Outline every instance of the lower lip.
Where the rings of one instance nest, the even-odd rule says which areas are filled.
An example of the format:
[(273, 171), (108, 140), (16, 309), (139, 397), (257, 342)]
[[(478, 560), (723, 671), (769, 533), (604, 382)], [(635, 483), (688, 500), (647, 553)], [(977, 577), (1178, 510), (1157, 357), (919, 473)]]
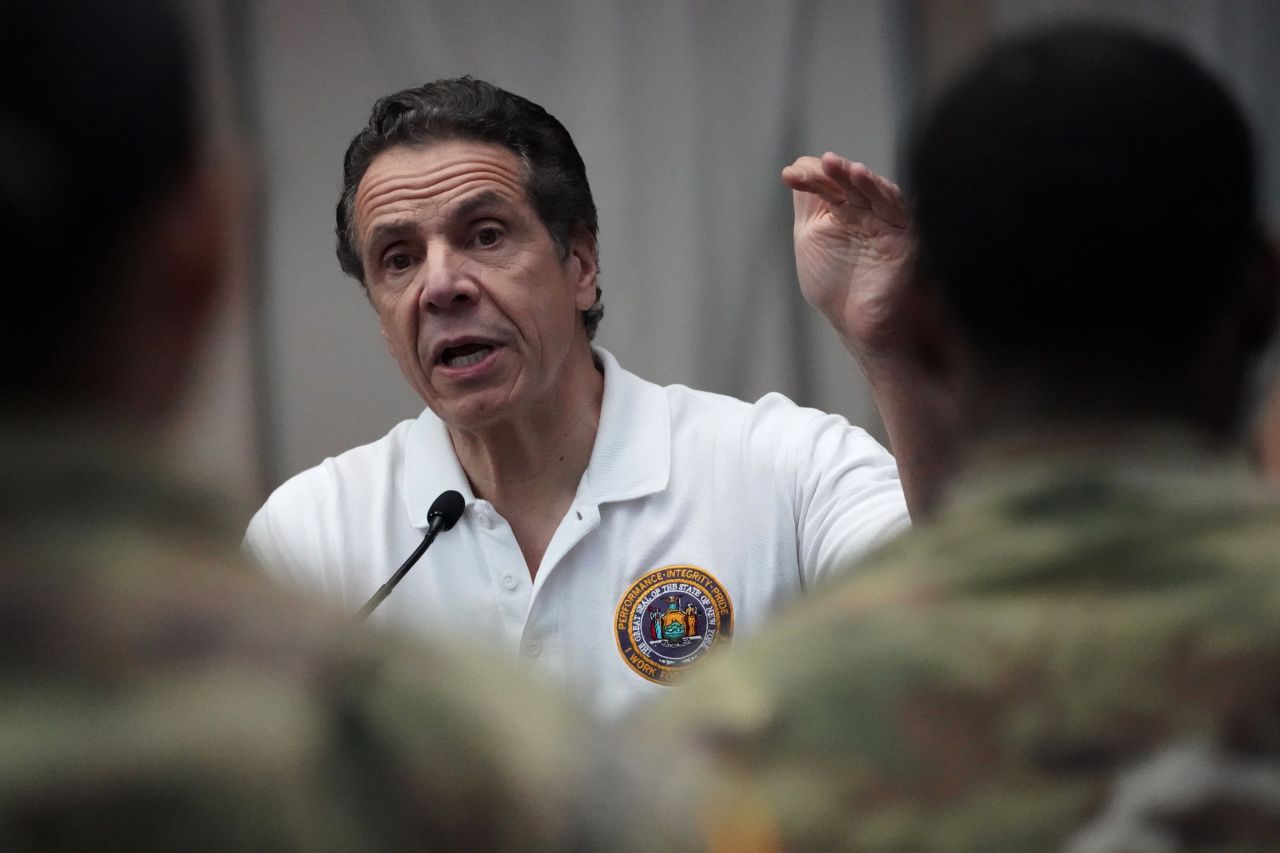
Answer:
[(492, 366), (500, 351), (501, 347), (495, 346), (478, 362), (459, 367), (447, 365), (441, 361), (437, 363), (436, 370), (451, 379), (465, 379), (472, 378), (486, 371)]

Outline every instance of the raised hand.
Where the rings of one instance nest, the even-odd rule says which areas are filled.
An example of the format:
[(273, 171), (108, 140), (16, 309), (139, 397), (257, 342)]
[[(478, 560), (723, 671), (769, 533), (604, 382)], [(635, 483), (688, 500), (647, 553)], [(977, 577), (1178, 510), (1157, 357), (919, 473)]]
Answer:
[(862, 165), (829, 152), (820, 157), (803, 156), (782, 171), (783, 182), (792, 189), (795, 215), (794, 234), (797, 271), (803, 296), (838, 330), (846, 346), (868, 367), (865, 360), (893, 356), (895, 349), (903, 344), (911, 297), (908, 279), (913, 248), (909, 212), (900, 188)]
[(904, 492), (913, 517), (928, 511), (953, 468), (958, 412), (949, 388), (932, 369), (921, 345), (930, 330), (921, 309), (926, 303), (913, 274), (914, 241), (908, 207), (899, 187), (861, 165), (829, 152), (820, 157), (801, 157), (781, 172), (784, 182), (792, 189), (795, 213), (794, 237), (798, 278), (804, 297), (828, 319), (863, 369), (883, 420), (898, 466)]

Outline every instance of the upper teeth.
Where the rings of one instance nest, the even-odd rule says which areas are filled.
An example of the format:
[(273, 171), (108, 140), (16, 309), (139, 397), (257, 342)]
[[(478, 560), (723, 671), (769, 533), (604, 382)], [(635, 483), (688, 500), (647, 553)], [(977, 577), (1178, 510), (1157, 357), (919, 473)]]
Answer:
[(454, 355), (446, 357), (445, 362), (447, 366), (456, 367), (465, 367), (477, 363), (485, 358), (491, 348), (486, 346), (466, 355)]

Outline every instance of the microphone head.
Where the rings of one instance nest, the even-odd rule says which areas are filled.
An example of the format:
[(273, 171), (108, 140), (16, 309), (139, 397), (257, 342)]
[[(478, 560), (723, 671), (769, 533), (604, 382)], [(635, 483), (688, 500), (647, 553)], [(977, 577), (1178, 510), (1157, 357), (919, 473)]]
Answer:
[(465, 508), (465, 501), (462, 495), (456, 490), (446, 490), (437, 497), (429, 509), (428, 516), (429, 523), (436, 519), (440, 520), (438, 530), (446, 531), (452, 528), (460, 518)]

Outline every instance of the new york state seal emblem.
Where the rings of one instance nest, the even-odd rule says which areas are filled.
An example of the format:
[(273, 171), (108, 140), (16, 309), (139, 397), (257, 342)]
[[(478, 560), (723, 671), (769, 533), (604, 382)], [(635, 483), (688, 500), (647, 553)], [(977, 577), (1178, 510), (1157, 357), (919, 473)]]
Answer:
[(701, 568), (688, 565), (671, 565), (649, 571), (639, 578), (622, 596), (615, 613), (615, 629), (619, 651), (630, 668), (639, 675), (656, 683), (667, 683), (678, 676), (682, 670), (707, 653), (715, 644), (731, 638), (733, 625), (733, 607), (727, 592), (716, 578)]

